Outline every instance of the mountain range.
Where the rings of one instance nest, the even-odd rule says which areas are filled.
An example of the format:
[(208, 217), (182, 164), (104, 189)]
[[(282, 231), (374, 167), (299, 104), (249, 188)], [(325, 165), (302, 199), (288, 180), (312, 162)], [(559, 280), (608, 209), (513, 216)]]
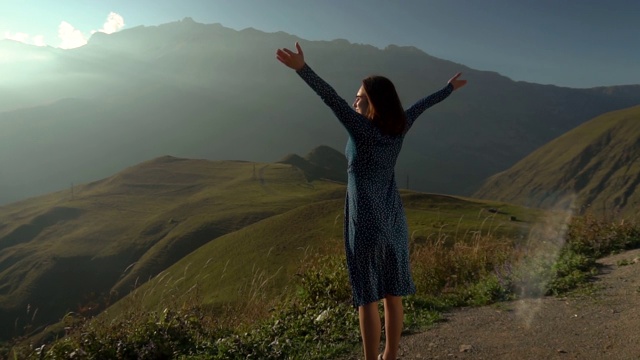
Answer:
[(384, 74), (394, 81), (405, 106), (443, 87), (452, 75), (460, 71), (470, 84), (424, 114), (408, 135), (396, 167), (399, 183), (420, 191), (466, 195), (473, 194), (487, 177), (504, 170), (549, 141), (602, 113), (639, 104), (640, 85), (576, 89), (514, 81), (492, 71), (482, 71), (433, 57), (414, 47), (389, 46), (383, 49), (344, 40), (308, 41), (283, 32), (267, 33), (250, 28), (238, 31), (215, 24), (201, 24), (188, 19), (156, 26), (141, 26), (110, 34), (95, 33), (86, 46), (71, 50), (40, 48), (3, 40), (0, 47), (8, 74), (0, 90), (0, 205), (107, 177), (126, 167), (165, 155), (186, 158), (272, 162), (289, 153), (304, 153), (321, 145), (342, 150), (348, 136), (330, 111), (295, 73), (275, 61), (274, 49), (293, 45), (298, 40), (304, 48), (307, 62), (349, 102), (366, 75)]

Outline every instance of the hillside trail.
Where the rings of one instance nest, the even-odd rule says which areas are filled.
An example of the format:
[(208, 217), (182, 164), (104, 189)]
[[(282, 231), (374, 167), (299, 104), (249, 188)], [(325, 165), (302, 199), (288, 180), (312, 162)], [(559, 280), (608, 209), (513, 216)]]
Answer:
[[(400, 359), (457, 359), (492, 360), (496, 359), (517, 360), (568, 359), (593, 360), (615, 360), (640, 359), (640, 248), (600, 259), (600, 271), (593, 281), (595, 292), (586, 295), (563, 297), (549, 297), (504, 302), (489, 306), (457, 309), (444, 315), (443, 320), (424, 332), (402, 336), (400, 348)], [(362, 358), (361, 354), (356, 354), (358, 359)]]
[(601, 269), (594, 281), (595, 292), (587, 295), (564, 297), (546, 297), (538, 299), (526, 299), (475, 308), (461, 308), (444, 315), (444, 320), (425, 332), (404, 336), (401, 341), (401, 359), (512, 359), (517, 360), (536, 359), (579, 359), (583, 360), (600, 359), (640, 359), (640, 248), (600, 259)]

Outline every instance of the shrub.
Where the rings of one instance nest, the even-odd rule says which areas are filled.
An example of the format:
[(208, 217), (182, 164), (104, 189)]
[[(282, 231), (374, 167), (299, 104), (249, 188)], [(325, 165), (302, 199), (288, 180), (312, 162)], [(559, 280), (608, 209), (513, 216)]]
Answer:
[(640, 247), (640, 227), (632, 221), (625, 220), (613, 221), (608, 221), (588, 214), (583, 217), (574, 219), (569, 228), (570, 247), (574, 252), (597, 258), (625, 250)]

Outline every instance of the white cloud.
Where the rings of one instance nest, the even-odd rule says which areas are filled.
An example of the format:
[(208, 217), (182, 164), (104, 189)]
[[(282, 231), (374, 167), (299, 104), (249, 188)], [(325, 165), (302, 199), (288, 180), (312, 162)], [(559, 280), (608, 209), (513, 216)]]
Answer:
[(16, 41), (26, 44), (38, 46), (47, 46), (44, 42), (44, 36), (42, 35), (30, 36), (29, 34), (20, 32), (13, 33), (5, 32), (4, 39)]
[[(88, 44), (88, 37), (83, 34), (82, 32), (66, 21), (62, 21), (58, 28), (58, 36), (61, 42), (58, 47), (62, 49), (72, 49)], [(106, 20), (101, 29), (90, 31), (90, 35), (99, 32), (111, 34), (120, 30), (125, 26), (124, 19), (122, 16), (114, 12), (110, 12), (108, 15)], [(20, 32), (10, 33), (12, 32), (4, 32), (4, 39), (7, 39), (31, 45), (40, 46), (46, 46), (45, 40), (43, 35), (38, 35), (32, 36), (26, 33)]]
[(88, 41), (84, 35), (72, 25), (65, 21), (62, 21), (59, 26), (58, 31), (58, 36), (61, 40), (61, 45), (60, 43), (59, 48), (64, 49), (71, 49), (86, 45)]
[(102, 29), (98, 30), (98, 32), (102, 32), (107, 34), (111, 34), (120, 30), (125, 26), (124, 20), (122, 16), (114, 12), (110, 12), (105, 23), (104, 24)]
[(15, 33), (5, 32), (5, 39), (7, 39), (24, 43), (26, 43), (29, 36), (28, 34), (24, 33), (17, 32)]
[(42, 46), (40, 47), (46, 46), (46, 44), (44, 40), (44, 36), (42, 35), (37, 35), (32, 37), (33, 40), (32, 41), (33, 45), (38, 46)]

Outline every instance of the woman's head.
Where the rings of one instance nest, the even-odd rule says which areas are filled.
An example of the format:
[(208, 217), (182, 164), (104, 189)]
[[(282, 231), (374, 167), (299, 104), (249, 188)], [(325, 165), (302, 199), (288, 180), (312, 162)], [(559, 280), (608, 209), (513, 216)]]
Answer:
[(406, 117), (394, 85), (390, 80), (385, 77), (379, 76), (371, 76), (366, 78), (362, 81), (362, 85), (358, 91), (353, 105), (356, 111), (370, 119), (381, 129), (383, 133), (391, 135), (401, 135), (406, 129)]

